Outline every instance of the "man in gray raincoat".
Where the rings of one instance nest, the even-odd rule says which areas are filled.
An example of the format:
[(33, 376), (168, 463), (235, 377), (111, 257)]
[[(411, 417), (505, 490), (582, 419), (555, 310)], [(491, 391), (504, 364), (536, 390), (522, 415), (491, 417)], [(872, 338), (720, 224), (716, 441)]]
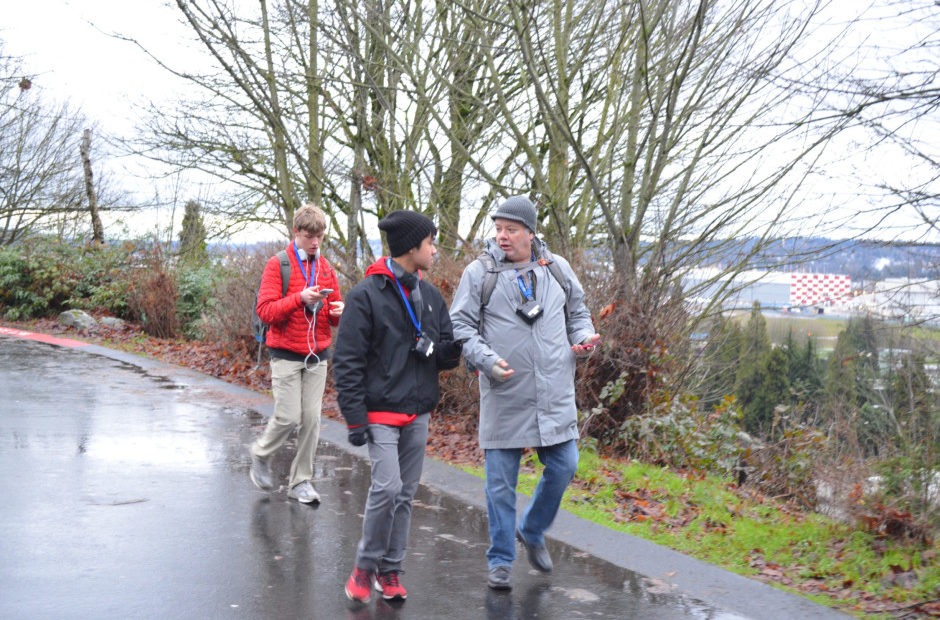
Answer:
[[(552, 571), (552, 562), (544, 543), (544, 535), (556, 516), (564, 492), (576, 472), (578, 461), (578, 434), (574, 384), (576, 358), (587, 354), (600, 342), (584, 300), (584, 291), (566, 259), (551, 254), (535, 234), (537, 218), (534, 204), (525, 195), (506, 199), (492, 215), (497, 235), (486, 241), (484, 254), (465, 268), (450, 308), (455, 340), (464, 341), (463, 354), (468, 364), (479, 372), (480, 400), (479, 442), (484, 451), (490, 546), (487, 551), (488, 585), (494, 589), (510, 589), (511, 566), (515, 558), (515, 536), (524, 544), (531, 565), (545, 574)], [(523, 448), (534, 448), (545, 468), (531, 501), (516, 522), (516, 487)]]

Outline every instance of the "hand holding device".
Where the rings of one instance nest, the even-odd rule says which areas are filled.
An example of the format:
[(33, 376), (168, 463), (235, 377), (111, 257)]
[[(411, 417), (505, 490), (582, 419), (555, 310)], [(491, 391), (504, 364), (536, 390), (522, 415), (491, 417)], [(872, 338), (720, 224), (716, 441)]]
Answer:
[(571, 348), (572, 352), (578, 355), (586, 355), (592, 353), (595, 348), (601, 343), (601, 336), (598, 334), (594, 334), (578, 344), (572, 345)]

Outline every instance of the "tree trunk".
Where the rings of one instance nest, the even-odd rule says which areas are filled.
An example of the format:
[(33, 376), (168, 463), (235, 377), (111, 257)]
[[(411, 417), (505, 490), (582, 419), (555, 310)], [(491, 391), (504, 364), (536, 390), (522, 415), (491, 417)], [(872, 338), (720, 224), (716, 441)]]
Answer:
[(284, 222), (289, 232), (292, 227), (293, 214), (298, 206), (292, 190), (287, 160), (287, 146), (277, 87), (275, 70), (273, 60), (270, 26), (268, 21), (267, 2), (263, 0), (260, 2), (266, 66), (266, 80), (269, 91), (271, 115), (271, 123), (270, 130), (273, 136), (273, 153), (278, 192), (281, 197)]
[(97, 199), (94, 187), (92, 170), (90, 156), (90, 149), (91, 133), (89, 129), (84, 129), (80, 152), (83, 165), (85, 189), (88, 201), (90, 215), (92, 222), (92, 229), (93, 233), (92, 240), (95, 243), (104, 243), (104, 237), (103, 227), (98, 210)]
[(318, 38), (319, 25), (318, 20), (318, 0), (309, 0), (308, 4), (309, 34), (309, 51), (307, 80), (308, 88), (308, 99), (307, 104), (309, 123), (307, 146), (308, 167), (311, 178), (308, 184), (308, 199), (318, 207), (322, 207), (322, 199), (324, 178), (323, 159), (323, 146), (320, 128), (320, 107), (322, 80), (319, 75), (318, 58), (319, 49)]

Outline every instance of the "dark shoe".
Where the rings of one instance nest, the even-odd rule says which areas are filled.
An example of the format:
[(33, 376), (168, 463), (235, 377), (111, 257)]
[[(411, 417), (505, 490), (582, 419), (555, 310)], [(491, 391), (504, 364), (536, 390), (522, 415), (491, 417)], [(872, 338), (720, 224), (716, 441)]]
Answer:
[(377, 577), (375, 584), (375, 589), (382, 594), (383, 599), (388, 600), (403, 600), (407, 598), (407, 591), (400, 583), (398, 571), (391, 571), (386, 573), (380, 573)]
[(288, 493), (288, 497), (297, 500), (302, 503), (320, 503), (320, 497), (310, 481), (304, 481), (289, 489)]
[(526, 549), (529, 562), (533, 568), (544, 573), (550, 573), (553, 569), (553, 563), (545, 545), (536, 545), (527, 543), (522, 536), (521, 532), (517, 528), (516, 533), (517, 539), (521, 542)]
[(487, 582), (489, 587), (496, 590), (507, 590), (511, 589), (510, 577), (511, 575), (511, 567), (507, 565), (500, 565), (489, 569)]
[(370, 601), (374, 574), (372, 570), (367, 570), (356, 567), (351, 574), (345, 585), (345, 591), (346, 595), (349, 600), (361, 603), (366, 603)]
[(256, 456), (252, 454), (249, 475), (252, 482), (261, 490), (269, 491), (274, 488), (271, 470), (268, 460)]

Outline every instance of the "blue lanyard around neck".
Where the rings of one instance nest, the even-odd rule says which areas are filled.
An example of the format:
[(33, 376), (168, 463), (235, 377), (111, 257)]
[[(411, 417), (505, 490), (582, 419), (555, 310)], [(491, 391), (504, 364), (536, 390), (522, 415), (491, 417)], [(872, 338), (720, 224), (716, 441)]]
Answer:
[(306, 287), (311, 287), (316, 280), (316, 263), (315, 258), (311, 258), (311, 273), (309, 279), (304, 264), (305, 261), (301, 259), (300, 255), (295, 242), (291, 245), (293, 245), (294, 252), (298, 262), (300, 269), (305, 281)]
[[(533, 287), (525, 282), (524, 274), (519, 274), (517, 269), (517, 282), (521, 292), (526, 300), (530, 301), (534, 300)], [(533, 283), (534, 281), (534, 273), (530, 268), (529, 272)], [(531, 260), (535, 262), (535, 254), (533, 250), (531, 254)]]
[(396, 283), (402, 299), (411, 321), (415, 328), (417, 333), (417, 337), (421, 337), (421, 323), (417, 318), (412, 308), (412, 306), (405, 294), (404, 290), (393, 269), (392, 270), (391, 258), (386, 258), (386, 265)]
[(531, 286), (525, 282), (525, 279), (521, 273), (517, 277), (517, 282), (521, 292), (526, 300), (530, 301), (534, 299), (533, 290), (532, 286)]

